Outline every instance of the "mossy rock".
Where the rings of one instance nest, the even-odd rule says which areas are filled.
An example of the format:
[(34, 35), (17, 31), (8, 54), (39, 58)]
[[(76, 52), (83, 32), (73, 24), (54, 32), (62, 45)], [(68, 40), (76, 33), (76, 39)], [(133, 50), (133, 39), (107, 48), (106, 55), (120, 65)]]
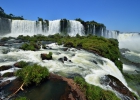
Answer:
[(52, 60), (52, 52), (49, 52), (49, 54), (43, 54), (45, 53), (41, 54), (41, 59), (44, 60)]
[(0, 67), (0, 71), (8, 70), (9, 69), (13, 67), (10, 65), (4, 65)]
[(3, 74), (2, 77), (10, 77), (14, 76), (14, 72), (7, 72)]
[(14, 66), (20, 68), (22, 68), (28, 65), (30, 63), (28, 63), (24, 61), (21, 61), (16, 63), (15, 62)]

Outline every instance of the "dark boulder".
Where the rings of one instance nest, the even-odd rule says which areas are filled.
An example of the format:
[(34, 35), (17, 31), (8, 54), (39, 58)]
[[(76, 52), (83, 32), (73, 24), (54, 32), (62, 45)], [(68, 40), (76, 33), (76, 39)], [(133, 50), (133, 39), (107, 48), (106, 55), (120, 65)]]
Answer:
[(59, 58), (58, 61), (60, 61), (60, 62), (64, 63), (63, 58)]
[(68, 59), (65, 55), (63, 59), (65, 60), (63, 61), (65, 61), (69, 60)]
[(0, 43), (0, 46), (5, 46), (5, 44), (4, 43)]
[(5, 81), (1, 83), (0, 84), (0, 88), (4, 87), (5, 86), (10, 83), (10, 80), (6, 80), (8, 81)]
[(64, 57), (57, 59), (60, 61), (63, 63), (65, 62), (63, 61), (67, 61), (71, 62), (73, 61), (69, 60), (68, 59), (65, 55)]
[(0, 71), (7, 70), (13, 67), (10, 65), (4, 65), (0, 67)]

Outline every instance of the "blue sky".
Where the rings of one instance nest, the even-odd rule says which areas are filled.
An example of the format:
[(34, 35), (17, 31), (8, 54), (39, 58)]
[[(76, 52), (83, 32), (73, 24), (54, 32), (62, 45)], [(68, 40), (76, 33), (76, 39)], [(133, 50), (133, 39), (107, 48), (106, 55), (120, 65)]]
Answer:
[(100, 23), (102, 23), (106, 25), (107, 29), (112, 30), (119, 30), (125, 32), (140, 32), (140, 0), (0, 0), (0, 5), (8, 15), (9, 14), (11, 13), (18, 16), (22, 16), (26, 19), (31, 20), (37, 20), (38, 17), (40, 17), (44, 19), (52, 20), (65, 18), (67, 19), (71, 19), (80, 18), (86, 21), (89, 21), (94, 20)]

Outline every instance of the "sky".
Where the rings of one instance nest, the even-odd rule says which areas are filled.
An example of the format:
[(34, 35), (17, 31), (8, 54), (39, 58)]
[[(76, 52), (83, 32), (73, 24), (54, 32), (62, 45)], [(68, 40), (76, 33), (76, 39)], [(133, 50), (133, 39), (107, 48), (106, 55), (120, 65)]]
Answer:
[(73, 20), (77, 18), (80, 18), (85, 21), (91, 21), (93, 20), (97, 22), (102, 23), (110, 30), (118, 30), (122, 32), (140, 32), (140, 0), (0, 0), (0, 7), (2, 7), (3, 8), (5, 13), (9, 14), (11, 13), (17, 16), (22, 16), (26, 19), (31, 20), (36, 20), (39, 18), (38, 17), (49, 20), (53, 20), (67, 18), (65, 19)]

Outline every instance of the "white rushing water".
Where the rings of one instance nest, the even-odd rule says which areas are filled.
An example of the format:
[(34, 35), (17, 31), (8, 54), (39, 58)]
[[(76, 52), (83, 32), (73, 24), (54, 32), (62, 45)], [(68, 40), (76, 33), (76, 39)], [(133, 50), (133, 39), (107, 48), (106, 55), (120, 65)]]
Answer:
[[(28, 62), (38, 63), (39, 64), (48, 68), (50, 72), (58, 73), (58, 74), (66, 76), (74, 74), (78, 74), (82, 76), (87, 82), (94, 85), (99, 86), (105, 89), (107, 89), (102, 85), (100, 83), (100, 78), (104, 76), (105, 75), (111, 75), (117, 78), (126, 86), (127, 86), (127, 84), (123, 76), (113, 62), (108, 59), (101, 57), (92, 53), (90, 53), (84, 50), (78, 50), (74, 48), (70, 48), (66, 51), (62, 50), (65, 48), (63, 46), (59, 46), (54, 43), (49, 45), (47, 45), (53, 49), (42, 49), (39, 51), (33, 51), (13, 50), (6, 54), (0, 54), (1, 55), (1, 59), (8, 59), (4, 61), (6, 62), (0, 62), (0, 66), (5, 65), (10, 65), (22, 60)], [(53, 60), (43, 60), (42, 62), (40, 55), (42, 53), (48, 53), (51, 52), (53, 53)], [(69, 61), (64, 61), (64, 63), (63, 63), (57, 59), (62, 58), (64, 57), (64, 56), (68, 58), (68, 60), (71, 60), (71, 62)], [(2, 70), (0, 73), (3, 74), (5, 73)], [(12, 70), (11, 68), (10, 72)]]

